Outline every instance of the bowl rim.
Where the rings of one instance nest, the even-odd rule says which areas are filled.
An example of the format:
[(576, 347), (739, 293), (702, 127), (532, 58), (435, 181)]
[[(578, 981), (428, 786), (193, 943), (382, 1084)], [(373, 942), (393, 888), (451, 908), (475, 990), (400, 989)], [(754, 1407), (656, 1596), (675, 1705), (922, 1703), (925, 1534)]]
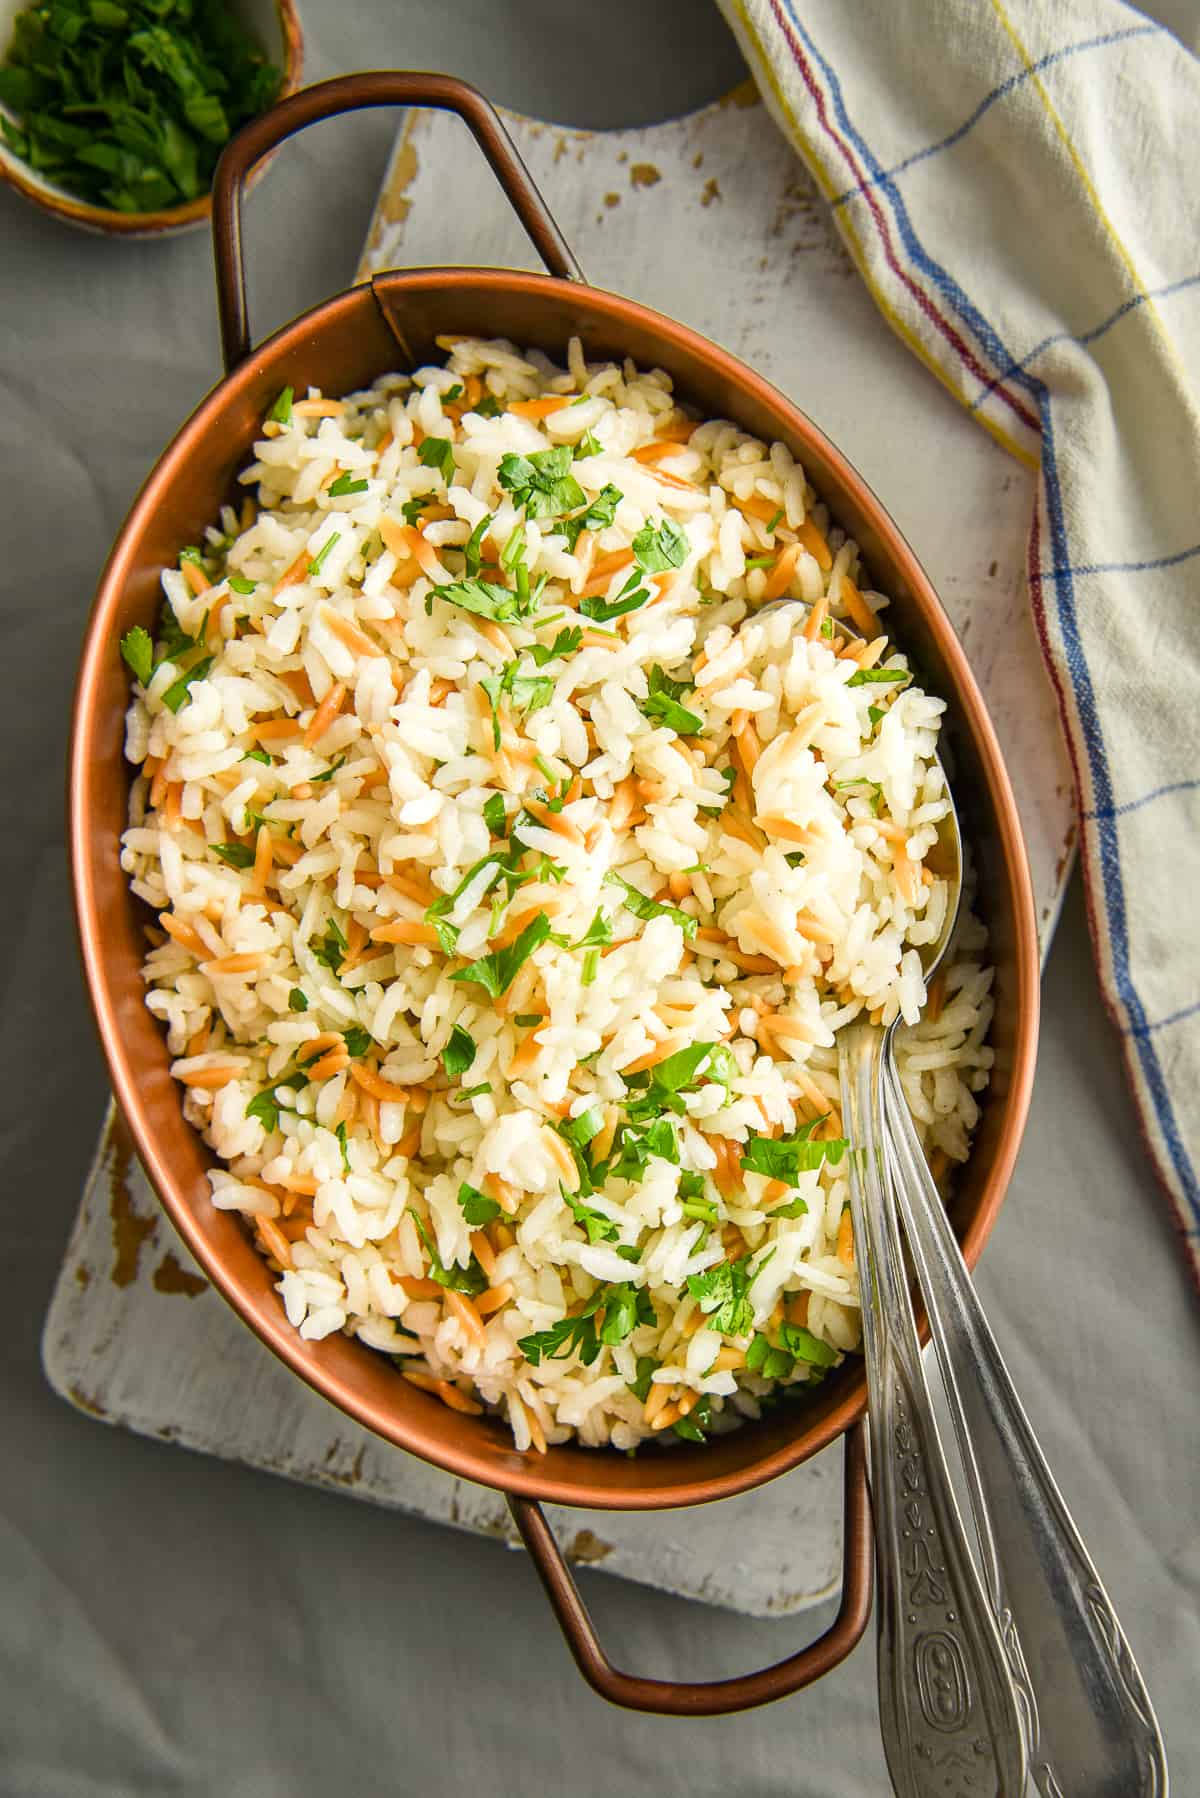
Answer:
[(118, 1105), (165, 1212), (208, 1278), (260, 1340), (312, 1388), (375, 1434), (452, 1474), (509, 1494), (562, 1505), (615, 1510), (655, 1510), (707, 1502), (747, 1491), (802, 1463), (846, 1432), (866, 1411), (865, 1376), (861, 1369), (826, 1415), (806, 1424), (799, 1410), (796, 1432), (781, 1445), (723, 1475), (691, 1471), (676, 1484), (584, 1490), (578, 1481), (549, 1477), (515, 1451), (499, 1459), (440, 1440), (437, 1400), (416, 1421), (396, 1416), (314, 1358), (279, 1306), (270, 1318), (255, 1313), (251, 1297), (199, 1229), (147, 1117), (136, 1068), (125, 1049), (107, 976), (104, 921), (95, 890), (86, 804), (104, 658), (112, 653), (113, 619), (124, 589), (132, 546), (193, 446), (239, 389), (254, 380), (262, 357), (310, 344), (346, 305), (374, 288), (378, 297), (416, 287), (563, 296), (587, 308), (590, 319), (639, 327), (707, 361), (737, 390), (783, 415), (802, 458), (814, 450), (866, 515), (938, 644), (953, 691), (976, 747), (997, 817), (1000, 856), (1012, 897), (1015, 1025), (1003, 1115), (989, 1180), (960, 1243), (969, 1268), (975, 1265), (1003, 1201), (1024, 1129), (1032, 1091), (1038, 1027), (1040, 963), (1028, 863), (1012, 788), (980, 689), (928, 576), (890, 514), (852, 464), (792, 400), (746, 364), (696, 331), (640, 303), (581, 282), (509, 270), (455, 267), (390, 273), (334, 296), (274, 332), (204, 398), (154, 464), (129, 510), (101, 574), (84, 638), (75, 690), (68, 764), (68, 843), (77, 934), (90, 999)]
[[(177, 207), (130, 213), (91, 204), (37, 174), (0, 136), (0, 180), (39, 208), (69, 224), (114, 237), (154, 237), (186, 231), (206, 222), (212, 214), (212, 190)], [(296, 0), (272, 0), (281, 39), (281, 84), (273, 105), (298, 91), (303, 78), (304, 40)], [(250, 178), (251, 183), (260, 176), (270, 158), (264, 158)]]

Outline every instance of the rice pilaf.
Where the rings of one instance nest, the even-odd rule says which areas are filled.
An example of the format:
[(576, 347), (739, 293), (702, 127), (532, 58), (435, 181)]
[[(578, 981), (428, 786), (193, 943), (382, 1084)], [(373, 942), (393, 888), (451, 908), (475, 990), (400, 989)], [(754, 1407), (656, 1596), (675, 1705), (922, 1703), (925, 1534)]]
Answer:
[[(862, 590), (857, 547), (834, 525), (787, 448), (684, 413), (664, 373), (587, 362), (573, 340), (564, 369), (504, 342), (445, 339), (446, 361), (343, 399), (280, 394), (241, 481), (252, 493), (166, 572), (158, 640), (136, 629), (121, 644), (135, 678), (125, 751), (137, 768), (121, 859), (134, 892), (158, 914), (145, 964), (149, 1009), (164, 1022), (187, 1117), (213, 1149), (212, 1203), (242, 1214), (274, 1269), (288, 1318), (306, 1339), (351, 1333), (459, 1411), (499, 1410), (521, 1450), (569, 1440), (630, 1450), (651, 1436), (703, 1439), (815, 1384), (860, 1340), (834, 1032), (858, 1014), (907, 1022), (896, 1043), (905, 1090), (935, 1167), (964, 1160), (989, 1068), (991, 1000), (983, 928), (965, 913), (948, 964), (926, 996), (919, 950), (939, 937), (949, 896), (936, 851), (948, 801), (935, 753), (943, 702), (922, 691), (876, 621), (884, 596)], [(788, 595), (812, 609), (757, 610)]]

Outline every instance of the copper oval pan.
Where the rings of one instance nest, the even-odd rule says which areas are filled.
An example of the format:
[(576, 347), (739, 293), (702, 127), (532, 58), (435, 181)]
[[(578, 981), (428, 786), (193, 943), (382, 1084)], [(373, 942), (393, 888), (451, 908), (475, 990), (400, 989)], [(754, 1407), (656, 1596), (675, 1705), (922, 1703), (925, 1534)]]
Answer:
[[(682, 398), (704, 417), (727, 416), (759, 437), (788, 443), (838, 520), (860, 542), (875, 585), (895, 601), (888, 624), (932, 691), (949, 701), (946, 732), (958, 806), (978, 870), (978, 896), (996, 969), (995, 1070), (951, 1212), (967, 1261), (976, 1262), (1002, 1202), (1029, 1106), (1037, 1032), (1038, 958), (1033, 903), (1017, 811), (992, 727), (966, 658), (914, 553), (861, 477), (804, 413), (753, 371), (698, 334), (636, 303), (561, 277), (457, 268), (383, 275), (314, 309), (260, 345), (206, 398), (157, 463), (129, 514), (103, 573), (81, 658), (69, 772), (69, 833), (81, 954), (115, 1093), (165, 1210), (210, 1279), (267, 1346), (326, 1398), (384, 1438), (444, 1469), (525, 1499), (624, 1510), (677, 1506), (728, 1497), (791, 1469), (863, 1417), (866, 1395), (861, 1363), (847, 1365), (812, 1398), (710, 1443), (626, 1456), (570, 1446), (553, 1447), (545, 1457), (518, 1454), (499, 1420), (461, 1416), (403, 1382), (387, 1361), (343, 1336), (307, 1343), (287, 1323), (269, 1271), (235, 1216), (212, 1209), (205, 1172), (213, 1158), (183, 1118), (163, 1033), (142, 1002), (143, 909), (130, 897), (118, 860), (130, 778), (122, 748), (129, 679), (117, 649), (122, 632), (157, 616), (161, 571), (212, 520), (250, 454), (262, 417), (284, 384), (339, 393), (368, 385), (384, 372), (439, 359), (436, 335), (504, 336), (562, 359), (568, 337), (578, 334), (589, 357), (625, 356), (669, 371)], [(444, 77), (377, 75), (342, 78), (296, 96), (234, 139), (217, 236), (226, 343), (239, 355), (245, 345), (236, 231), (240, 181), (259, 153), (311, 120), (351, 106), (414, 102), (449, 106), (465, 117), (521, 205), (541, 204), (501, 127), (479, 96)], [(610, 1691), (620, 1702), (692, 1711), (733, 1708), (725, 1703), (668, 1704), (629, 1691)], [(566, 274), (572, 267), (546, 214), (543, 249)], [(605, 1685), (576, 1633), (571, 1644), (593, 1684)], [(561, 1617), (570, 1604), (538, 1557)], [(728, 1694), (736, 1705), (777, 1693)], [(537, 1525), (517, 1514), (527, 1541)]]

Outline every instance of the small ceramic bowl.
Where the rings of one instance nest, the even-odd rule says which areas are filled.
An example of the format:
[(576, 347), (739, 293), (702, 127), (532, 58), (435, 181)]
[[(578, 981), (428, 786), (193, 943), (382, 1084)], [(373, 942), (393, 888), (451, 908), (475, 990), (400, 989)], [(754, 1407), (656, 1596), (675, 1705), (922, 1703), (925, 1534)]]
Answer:
[[(207, 225), (211, 215), (211, 194), (172, 208), (146, 212), (130, 213), (90, 204), (33, 170), (0, 135), (0, 178), (51, 215), (87, 231), (119, 237), (151, 239), (165, 237)], [(294, 0), (233, 0), (232, 9), (281, 72), (280, 100), (296, 91), (302, 81), (303, 37)], [(12, 40), (14, 20), (30, 0), (0, 0), (0, 61), (4, 60)], [(18, 123), (11, 111), (0, 104), (0, 113)], [(264, 165), (260, 164), (256, 174), (262, 174)]]

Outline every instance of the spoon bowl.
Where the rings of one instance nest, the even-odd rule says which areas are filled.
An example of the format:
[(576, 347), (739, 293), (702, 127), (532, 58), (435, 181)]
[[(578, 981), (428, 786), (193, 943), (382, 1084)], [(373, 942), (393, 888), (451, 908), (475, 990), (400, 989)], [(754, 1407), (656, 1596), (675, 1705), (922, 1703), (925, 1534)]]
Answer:
[[(951, 786), (941, 757), (935, 752), (933, 759), (942, 779), (950, 809), (938, 825), (938, 842), (931, 854), (925, 858), (931, 871), (949, 881), (949, 892), (945, 915), (938, 936), (928, 944), (916, 945), (926, 986), (944, 960), (952, 941), (960, 910), (964, 871), (964, 853), (960, 822)], [(757, 619), (770, 612), (791, 609), (807, 618), (812, 614), (813, 607), (804, 600), (784, 598), (763, 604), (752, 616)], [(824, 640), (836, 645), (838, 639), (865, 644), (868, 640), (843, 618), (832, 618), (833, 637)], [(886, 1053), (891, 1054), (891, 1038), (899, 1021), (898, 1017), (888, 1028)]]

